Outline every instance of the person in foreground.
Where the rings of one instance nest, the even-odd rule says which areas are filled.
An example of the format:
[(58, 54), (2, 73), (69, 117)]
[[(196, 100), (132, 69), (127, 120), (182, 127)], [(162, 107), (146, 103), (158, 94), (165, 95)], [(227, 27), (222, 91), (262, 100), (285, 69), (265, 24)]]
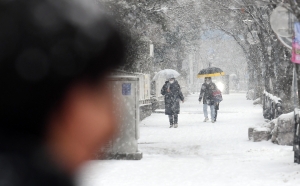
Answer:
[(209, 121), (207, 109), (207, 107), (210, 107), (211, 115), (211, 122), (214, 123), (215, 121), (215, 104), (213, 95), (213, 91), (217, 89), (216, 85), (212, 81), (211, 77), (205, 77), (205, 82), (202, 84), (199, 97), (199, 101), (200, 103), (203, 98), (203, 109), (205, 118), (204, 121), (205, 122)]
[(184, 98), (182, 93), (181, 90), (180, 86), (178, 82), (174, 77), (170, 77), (168, 81), (167, 80), (161, 90), (161, 94), (164, 95), (165, 105), (165, 114), (169, 116), (170, 127), (171, 129), (174, 125), (174, 129), (178, 127), (178, 115), (180, 112), (180, 99), (183, 103), (184, 102)]
[(110, 21), (93, 10), (93, 6), (82, 6), (79, 2), (59, 0), (16, 0), (12, 1), (0, 1), (0, 91), (0, 185), (19, 186), (73, 186), (73, 178), (77, 171), (86, 161), (94, 158), (97, 151), (111, 139), (117, 129), (117, 122), (114, 116), (113, 98), (106, 80), (110, 72), (124, 62), (125, 46), (121, 35)]

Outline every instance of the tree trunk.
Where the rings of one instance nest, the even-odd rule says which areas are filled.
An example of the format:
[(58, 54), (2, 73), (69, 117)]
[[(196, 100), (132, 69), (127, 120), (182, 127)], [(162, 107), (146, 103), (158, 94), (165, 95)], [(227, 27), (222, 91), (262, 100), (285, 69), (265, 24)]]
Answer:
[(250, 53), (252, 60), (253, 58), (253, 63), (254, 73), (253, 71), (254, 79), (254, 83), (255, 99), (261, 97), (263, 92), (263, 83), (262, 70), (260, 64), (260, 55), (259, 57), (260, 52), (258, 46), (256, 45), (251, 45), (250, 48)]
[(292, 111), (293, 109), (292, 93), (292, 89), (293, 71), (293, 65), (290, 61), (291, 54), (290, 53), (285, 47), (284, 50), (286, 57), (285, 59), (281, 58), (282, 63), (279, 65), (278, 74), (278, 79), (277, 83), (278, 85), (277, 89), (278, 93), (278, 97), (279, 97), (282, 99), (283, 103), (284, 113), (286, 113)]

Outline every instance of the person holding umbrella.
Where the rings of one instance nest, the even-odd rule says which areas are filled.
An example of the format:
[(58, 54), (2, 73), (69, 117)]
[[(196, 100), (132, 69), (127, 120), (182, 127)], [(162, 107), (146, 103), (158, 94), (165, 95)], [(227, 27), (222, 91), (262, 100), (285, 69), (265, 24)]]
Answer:
[(197, 77), (200, 78), (205, 78), (205, 80), (201, 87), (199, 98), (200, 103), (203, 97), (203, 109), (205, 117), (204, 122), (206, 122), (209, 120), (208, 115), (207, 108), (209, 105), (211, 112), (211, 121), (213, 124), (216, 120), (217, 111), (215, 110), (217, 106), (217, 110), (218, 110), (220, 101), (222, 101), (221, 92), (219, 91), (218, 90), (217, 86), (213, 83), (211, 77), (224, 76), (225, 74), (223, 70), (217, 67), (211, 67), (209, 64), (209, 67), (204, 69), (200, 70)]
[(204, 121), (205, 122), (209, 121), (207, 109), (207, 107), (210, 107), (211, 115), (211, 122), (214, 123), (215, 121), (215, 104), (213, 92), (217, 89), (217, 86), (212, 81), (211, 77), (205, 77), (205, 82), (202, 84), (200, 93), (199, 97), (199, 101), (200, 103), (203, 98), (203, 110), (205, 118)]
[(174, 129), (178, 127), (178, 115), (180, 112), (180, 105), (179, 101), (182, 100), (180, 101), (184, 102), (184, 97), (181, 91), (181, 90), (180, 86), (178, 82), (175, 78), (175, 76), (171, 74), (168, 78), (168, 81), (166, 81), (161, 90), (161, 94), (164, 95), (165, 105), (165, 114), (169, 116), (170, 127), (171, 129), (174, 125)]

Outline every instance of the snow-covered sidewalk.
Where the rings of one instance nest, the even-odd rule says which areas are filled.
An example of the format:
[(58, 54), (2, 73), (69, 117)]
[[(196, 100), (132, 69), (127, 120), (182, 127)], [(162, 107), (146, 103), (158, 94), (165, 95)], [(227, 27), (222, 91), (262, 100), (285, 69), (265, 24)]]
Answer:
[(239, 186), (244, 185), (259, 186), (261, 185), (268, 186), (295, 185), (300, 183), (300, 166), (293, 163), (293, 154), (292, 147), (275, 145), (270, 142), (259, 142), (255, 143), (248, 140), (248, 127), (258, 124), (263, 122), (262, 111), (261, 106), (253, 106), (252, 101), (246, 100), (245, 94), (236, 94), (224, 95), (224, 101), (220, 104), (220, 108), (217, 123), (204, 123), (203, 120), (202, 104), (198, 103), (198, 95), (195, 94), (188, 97), (186, 102), (181, 105), (181, 114), (179, 116), (179, 128), (169, 128), (168, 117), (161, 113), (156, 113), (143, 121), (140, 125), (140, 132), (139, 149), (144, 155), (142, 160), (138, 161), (120, 161), (116, 160), (102, 161), (92, 161), (85, 167), (80, 175), (79, 181), (79, 185), (86, 186), (143, 186), (147, 185), (152, 186), (186, 186), (190, 185), (217, 186)]

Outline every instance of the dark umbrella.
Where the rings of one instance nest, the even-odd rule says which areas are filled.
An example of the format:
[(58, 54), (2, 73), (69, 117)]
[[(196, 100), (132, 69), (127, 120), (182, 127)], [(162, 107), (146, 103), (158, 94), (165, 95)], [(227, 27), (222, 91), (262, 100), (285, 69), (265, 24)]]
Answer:
[(222, 76), (226, 74), (219, 68), (215, 67), (208, 67), (210, 68), (203, 69), (199, 72), (197, 77), (200, 78), (209, 77)]

